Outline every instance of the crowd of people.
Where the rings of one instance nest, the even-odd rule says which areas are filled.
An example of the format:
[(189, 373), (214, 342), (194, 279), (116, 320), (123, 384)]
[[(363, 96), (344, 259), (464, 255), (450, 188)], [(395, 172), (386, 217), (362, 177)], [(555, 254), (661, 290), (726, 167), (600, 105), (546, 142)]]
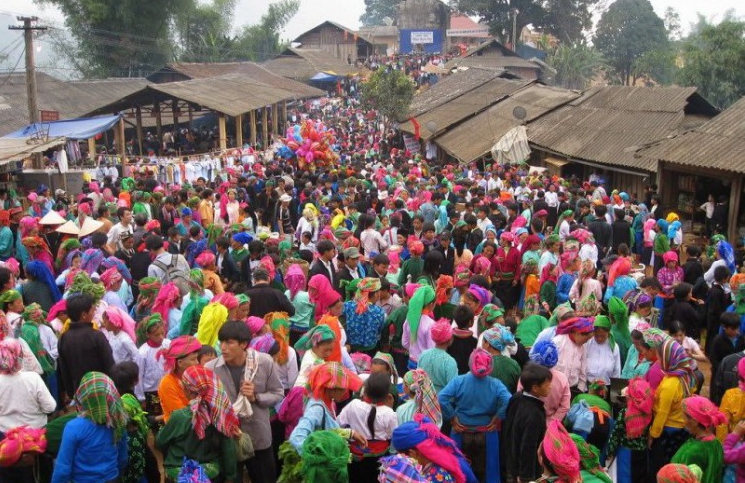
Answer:
[[(299, 169), (292, 160), (237, 157), (212, 179), (199, 178), (193, 185), (162, 185), (145, 166), (131, 178), (90, 180), (76, 197), (40, 186), (26, 209), (7, 196), (0, 214), (0, 481), (10, 482), (50, 481), (54, 483), (192, 481), (251, 482), (532, 482), (745, 482), (745, 340), (745, 277), (733, 246), (717, 231), (704, 243), (683, 233), (678, 215), (663, 208), (653, 186), (640, 195), (610, 189), (603, 180), (564, 179), (525, 171), (521, 166), (441, 166), (399, 148), (394, 132), (381, 132), (378, 120), (353, 105), (327, 104), (322, 110), (294, 114), (333, 126), (340, 141), (340, 164)], [(95, 231), (77, 236), (57, 231), (68, 220), (79, 229), (90, 225), (95, 220)]]

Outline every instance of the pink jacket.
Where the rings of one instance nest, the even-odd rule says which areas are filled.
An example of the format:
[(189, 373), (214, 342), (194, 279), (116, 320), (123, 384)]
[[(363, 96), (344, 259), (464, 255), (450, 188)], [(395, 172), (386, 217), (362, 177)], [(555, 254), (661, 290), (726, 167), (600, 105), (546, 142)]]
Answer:
[(734, 433), (728, 435), (725, 439), (723, 447), (724, 453), (724, 463), (737, 465), (736, 472), (736, 483), (745, 483), (745, 444), (740, 444), (740, 437)]

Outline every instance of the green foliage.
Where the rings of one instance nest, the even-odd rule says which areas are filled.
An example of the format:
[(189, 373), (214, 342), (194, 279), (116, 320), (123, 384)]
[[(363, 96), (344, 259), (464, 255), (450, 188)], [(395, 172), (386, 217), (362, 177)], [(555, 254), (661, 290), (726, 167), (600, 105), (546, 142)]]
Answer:
[(395, 20), (397, 13), (397, 7), (399, 3), (399, 0), (364, 0), (365, 6), (365, 11), (360, 17), (360, 21), (363, 26), (375, 26), (384, 25), (383, 18), (388, 17)]
[(279, 33), (289, 21), (298, 11), (300, 4), (300, 0), (283, 0), (270, 4), (269, 9), (262, 17), (258, 24), (244, 27), (237, 40), (237, 50), (246, 60), (261, 61), (270, 59), (283, 50), (286, 46), (279, 38)]
[(405, 119), (414, 94), (414, 86), (410, 79), (400, 70), (378, 68), (362, 86), (361, 94), (363, 103), (366, 107), (379, 111), (388, 121)]
[(556, 71), (555, 78), (555, 84), (568, 89), (583, 90), (587, 88), (591, 80), (599, 74), (606, 66), (605, 62), (601, 54), (594, 48), (583, 42), (572, 45), (562, 44), (552, 53), (547, 57), (547, 63), (553, 67)]
[(598, 23), (594, 42), (597, 48), (603, 55), (611, 67), (617, 81), (625, 85), (631, 85), (640, 72), (634, 70), (636, 60), (651, 51), (667, 47), (668, 39), (663, 20), (656, 15), (649, 0), (616, 0), (602, 16)]
[(174, 58), (173, 37), (170, 27), (178, 12), (191, 8), (191, 0), (122, 0), (115, 2), (100, 0), (37, 0), (41, 3), (59, 8), (65, 17), (65, 23), (78, 47), (67, 46), (66, 54), (82, 72), (87, 77), (134, 76), (153, 71)]
[(657, 84), (666, 85), (670, 85), (674, 83), (677, 74), (676, 59), (676, 51), (668, 47), (661, 47), (663, 48), (654, 49), (644, 53), (639, 58), (635, 60), (632, 71), (632, 75), (636, 77), (645, 77)]
[(185, 62), (222, 62), (234, 59), (235, 38), (230, 36), (231, 24), (231, 18), (238, 0), (214, 0), (209, 4), (194, 3), (188, 11), (180, 12), (175, 24), (181, 47), (179, 60)]
[(682, 44), (681, 60), (683, 65), (678, 74), (678, 82), (683, 85), (698, 87), (701, 95), (719, 108), (726, 108), (745, 95), (745, 23), (729, 17), (717, 25), (710, 24), (701, 18), (696, 28)]
[(511, 36), (513, 25), (511, 10), (516, 8), (518, 12), (516, 25), (518, 34), (525, 25), (532, 24), (534, 28), (542, 28), (559, 38), (562, 42), (571, 43), (583, 38), (582, 31), (589, 29), (592, 25), (592, 9), (600, 0), (452, 0), (452, 5), (459, 11), (469, 15), (476, 15), (489, 25), (492, 34), (504, 41)]
[(297, 483), (303, 481), (302, 464), (301, 457), (289, 441), (285, 441), (280, 445), (278, 452), (278, 458), (283, 464), (282, 470), (277, 483)]

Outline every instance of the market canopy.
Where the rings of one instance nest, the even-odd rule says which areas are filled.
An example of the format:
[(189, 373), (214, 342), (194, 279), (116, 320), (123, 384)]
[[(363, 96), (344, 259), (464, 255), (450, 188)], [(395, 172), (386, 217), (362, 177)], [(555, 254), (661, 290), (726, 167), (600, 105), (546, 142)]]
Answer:
[(5, 138), (25, 138), (42, 136), (46, 138), (54, 138), (63, 137), (69, 139), (88, 139), (108, 130), (112, 128), (120, 120), (121, 115), (117, 114), (102, 117), (73, 119), (48, 122), (41, 122), (32, 124), (6, 135)]
[(319, 82), (333, 82), (337, 81), (338, 77), (335, 73), (331, 72), (320, 72), (310, 78), (310, 81)]
[(42, 152), (63, 144), (67, 141), (64, 137), (60, 137), (44, 140), (36, 138), (23, 137), (15, 138), (4, 137), (0, 139), (0, 163), (5, 163), (24, 159), (34, 153)]

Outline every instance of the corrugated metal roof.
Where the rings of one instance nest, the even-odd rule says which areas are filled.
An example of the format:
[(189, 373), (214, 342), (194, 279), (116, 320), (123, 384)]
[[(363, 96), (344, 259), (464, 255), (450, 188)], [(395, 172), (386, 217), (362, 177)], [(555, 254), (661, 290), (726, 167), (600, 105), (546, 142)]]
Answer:
[[(420, 126), (420, 138), (427, 140), (459, 122), (480, 112), (503, 99), (518, 90), (530, 84), (530, 81), (522, 81), (503, 79), (497, 77), (448, 102), (415, 117)], [(400, 129), (409, 133), (414, 133), (414, 127), (410, 120), (400, 125)], [(429, 131), (430, 124), (434, 124), (434, 131)]]
[(327, 20), (303, 33), (297, 36), (292, 42), (295, 43), (301, 43), (301, 38), (309, 33), (321, 28), (328, 24), (346, 32), (351, 35), (355, 35), (365, 41), (370, 42), (368, 39), (359, 33), (340, 24), (329, 20)]
[(319, 95), (315, 89), (307, 85), (273, 72), (264, 65), (251, 62), (227, 62), (223, 63), (168, 63), (165, 68), (182, 74), (190, 79), (202, 79), (223, 76), (230, 74), (241, 74), (247, 76), (256, 81), (300, 94), (304, 96), (314, 96)]
[(450, 101), (500, 76), (501, 74), (492, 70), (476, 69), (468, 69), (470, 70), (455, 73), (446, 76), (434, 85), (423, 91), (415, 95), (410, 106), (408, 117), (416, 117), (426, 112)]
[(339, 75), (345, 75), (354, 74), (360, 71), (354, 65), (350, 65), (345, 61), (332, 55), (327, 51), (319, 49), (312, 49), (294, 48), (290, 47), (273, 59), (267, 61), (262, 64), (266, 69), (278, 75), (297, 80), (306, 81), (319, 72), (333, 72)]
[[(488, 153), (492, 146), (511, 129), (518, 125), (535, 119), (560, 106), (577, 98), (580, 94), (576, 92), (532, 82), (479, 114), (465, 121), (434, 139), (434, 142), (451, 155), (463, 162), (470, 162)], [(522, 107), (526, 112), (526, 119), (520, 120), (514, 117), (513, 110), (517, 107)]]
[(664, 138), (678, 130), (682, 124), (691, 120), (685, 113), (686, 106), (696, 93), (696, 88), (662, 87), (658, 88), (640, 87), (610, 86), (590, 89), (577, 99), (528, 125), (528, 137), (531, 143), (569, 157), (611, 165), (623, 166), (652, 172), (657, 170), (657, 161), (647, 158), (635, 157), (632, 147)]
[(675, 135), (668, 139), (662, 140), (638, 151), (637, 156), (641, 159), (666, 162), (684, 165), (722, 170), (740, 173), (745, 173), (745, 97), (722, 113), (695, 129)]
[[(60, 112), (60, 119), (68, 119), (80, 117), (98, 106), (108, 103), (144, 88), (148, 83), (145, 79), (137, 78), (104, 79), (100, 80), (67, 82), (57, 79), (42, 72), (37, 72), (38, 109), (43, 110), (51, 110)], [(0, 95), (4, 100), (0, 105), (0, 135), (11, 132), (26, 126), (29, 122), (25, 73), (10, 75), (0, 89)]]
[[(223, 76), (160, 84), (150, 84), (144, 89), (116, 101), (93, 110), (90, 115), (123, 111), (139, 105), (147, 105), (176, 98), (212, 110), (232, 116), (237, 116), (280, 101), (299, 99), (307, 97), (319, 97), (323, 95), (323, 91), (306, 86), (302, 93), (293, 92), (259, 82), (241, 74), (229, 74)], [(308, 95), (313, 91), (315, 95)]]
[(475, 56), (471, 57), (453, 59), (446, 64), (445, 68), (449, 70), (455, 68), (461, 67), (488, 69), (530, 68), (540, 70), (541, 66), (534, 62), (519, 57), (511, 56)]

